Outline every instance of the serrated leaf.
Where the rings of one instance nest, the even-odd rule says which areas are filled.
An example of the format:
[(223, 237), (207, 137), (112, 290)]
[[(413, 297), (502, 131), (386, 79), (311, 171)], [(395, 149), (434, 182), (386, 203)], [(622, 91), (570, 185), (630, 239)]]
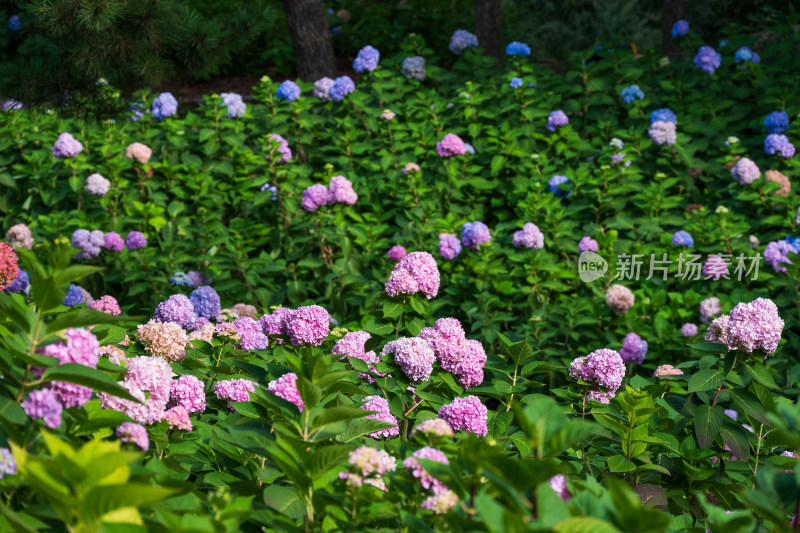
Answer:
[(698, 445), (703, 448), (709, 447), (719, 433), (723, 421), (724, 411), (721, 406), (710, 406), (703, 404), (696, 408), (694, 421), (695, 423), (695, 429)]
[(611, 472), (617, 473), (624, 472), (628, 472), (632, 471), (636, 469), (636, 465), (631, 461), (627, 459), (621, 455), (615, 455), (607, 458), (607, 463), (609, 468)]
[(706, 370), (702, 370), (696, 373), (689, 378), (688, 389), (689, 392), (699, 392), (713, 389), (717, 387), (722, 383), (723, 377), (722, 373), (718, 370), (708, 369)]

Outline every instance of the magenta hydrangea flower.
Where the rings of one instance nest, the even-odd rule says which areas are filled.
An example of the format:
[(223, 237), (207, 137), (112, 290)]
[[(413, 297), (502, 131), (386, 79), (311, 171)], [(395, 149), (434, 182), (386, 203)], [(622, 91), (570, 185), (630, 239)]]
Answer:
[(761, 172), (757, 165), (750, 158), (740, 158), (731, 169), (731, 174), (735, 181), (742, 185), (747, 185), (760, 178)]
[(487, 358), (485, 351), (479, 340), (466, 340), (467, 351), (464, 356), (453, 368), (452, 372), (462, 386), (468, 389), (481, 384), (484, 379), (484, 368)]
[(434, 352), (427, 340), (418, 337), (414, 338), (402, 337), (395, 341), (391, 341), (386, 344), (381, 354), (381, 359), (388, 354), (394, 354), (394, 359), (397, 364), (410, 380), (418, 383), (428, 380), (433, 370), (433, 365), (436, 360)]
[(675, 375), (682, 375), (685, 373), (680, 369), (676, 368), (669, 364), (667, 364), (658, 366), (653, 375), (655, 377), (661, 377)]
[[(287, 321), (291, 316), (293, 312), (290, 308), (278, 307), (270, 314), (262, 315), (259, 320), (263, 332), (267, 335), (287, 335), (286, 328)], [(283, 344), (283, 339), (275, 339), (278, 344)]]
[(339, 175), (332, 177), (330, 182), (329, 191), (328, 203), (344, 203), (348, 205), (354, 205), (358, 199), (358, 195), (353, 189), (352, 182), (343, 176)]
[(438, 413), (439, 418), (443, 419), (452, 427), (454, 431), (465, 431), (481, 437), (488, 435), (487, 419), (488, 409), (480, 401), (478, 397), (471, 395), (463, 398), (456, 398), (449, 404), (443, 406)]
[(593, 252), (597, 252), (599, 248), (597, 241), (588, 236), (584, 236), (578, 243), (578, 252), (581, 253), (588, 251)]
[(49, 389), (41, 389), (31, 391), (26, 399), (19, 404), (30, 418), (35, 420), (42, 419), (46, 426), (52, 428), (56, 428), (60, 426), (61, 422), (61, 415), (63, 408), (54, 391)]
[(437, 154), (441, 157), (448, 157), (466, 154), (466, 147), (464, 141), (458, 136), (451, 133), (447, 133), (442, 140), (437, 143), (436, 148)]
[(113, 315), (118, 315), (122, 312), (116, 299), (110, 295), (105, 295), (95, 300), (89, 304), (89, 308)]
[(596, 383), (607, 392), (617, 392), (625, 375), (625, 364), (620, 354), (613, 350), (602, 348), (594, 351), (587, 356), (574, 359), (570, 366), (569, 373), (570, 377), (576, 380), (580, 379), (586, 382)]
[(206, 407), (206, 400), (203, 382), (196, 377), (190, 374), (186, 374), (171, 382), (169, 406), (181, 405), (187, 412), (191, 413), (204, 411)]
[(721, 313), (720, 299), (716, 297), (709, 297), (701, 302), (699, 307), (700, 319), (701, 323), (708, 324), (714, 316)]
[(128, 359), (126, 363), (127, 372), (120, 384), (139, 402), (135, 402), (117, 397), (103, 392), (98, 393), (102, 408), (111, 409), (125, 413), (135, 421), (144, 424), (152, 424), (161, 420), (169, 400), (173, 373), (169, 363), (159, 357), (140, 356)]
[(513, 245), (516, 249), (522, 246), (529, 248), (541, 249), (544, 244), (544, 237), (542, 233), (536, 225), (532, 223), (527, 223), (523, 225), (523, 229), (516, 231), (513, 235)]
[(312, 212), (322, 206), (327, 204), (329, 199), (329, 193), (327, 188), (324, 185), (316, 184), (309, 187), (304, 190), (301, 202), (301, 206), (305, 211)]
[(387, 253), (388, 258), (397, 262), (401, 261), (407, 254), (406, 250), (403, 246), (397, 245), (391, 248)]
[(477, 221), (475, 222), (468, 222), (463, 225), (461, 231), (461, 243), (466, 247), (474, 250), (478, 250), (480, 245), (491, 241), (491, 235), (488, 227), (483, 222)]
[(77, 140), (68, 132), (62, 132), (59, 136), (51, 150), (53, 154), (56, 158), (69, 158), (74, 157), (83, 151), (82, 144)]
[(163, 322), (171, 322), (186, 328), (193, 325), (197, 318), (194, 306), (188, 297), (183, 294), (174, 294), (166, 300), (161, 302), (157, 307), (154, 314), (154, 319)]
[(439, 236), (439, 253), (444, 259), (451, 260), (458, 256), (462, 250), (461, 244), (458, 238), (455, 234), (441, 233)]
[(417, 424), (412, 431), (411, 434), (413, 436), (418, 433), (420, 433), (429, 439), (433, 438), (454, 437), (454, 432), (451, 426), (446, 421), (441, 418), (433, 418), (431, 419), (427, 419)]
[(437, 449), (427, 446), (415, 451), (412, 455), (403, 461), (403, 465), (408, 469), (415, 478), (419, 478), (422, 486), (426, 489), (431, 489), (435, 494), (448, 489), (442, 482), (435, 478), (423, 468), (418, 459), (425, 459), (437, 462), (443, 464), (449, 464), (449, 460), (443, 452)]
[(240, 316), (231, 323), (234, 330), (237, 334), (239, 338), (239, 342), (236, 347), (245, 350), (257, 350), (266, 349), (268, 344), (268, 338), (263, 332), (261, 324), (249, 316)]
[(561, 110), (557, 110), (550, 113), (547, 120), (547, 130), (551, 132), (555, 132), (557, 128), (567, 125), (569, 123), (569, 119), (567, 115)]
[(738, 303), (728, 316), (727, 333), (727, 344), (729, 348), (736, 349), (749, 353), (761, 350), (767, 355), (774, 353), (781, 339), (784, 323), (778, 314), (778, 308), (770, 299), (758, 298), (750, 303)]
[(463, 328), (458, 320), (452, 317), (437, 319), (434, 327), (426, 327), (420, 332), (419, 337), (425, 339), (431, 344), (435, 355), (444, 370), (448, 372), (454, 372), (457, 366), (465, 356), (469, 349)]
[(330, 330), (330, 317), (327, 311), (323, 308), (317, 305), (299, 307), (286, 317), (285, 330), (291, 342), (295, 346), (317, 346), (321, 345), (328, 335)]
[[(373, 350), (365, 352), (365, 342), (370, 339), (371, 335), (365, 331), (354, 331), (348, 333), (333, 346), (332, 354), (342, 356), (340, 359), (347, 357), (352, 357), (360, 359), (366, 363), (372, 371), (377, 372), (370, 366), (378, 363), (380, 359)], [(374, 382), (374, 378), (365, 373), (359, 372), (359, 378), (363, 379), (367, 379), (370, 383)]]
[(116, 434), (120, 441), (122, 442), (134, 444), (144, 451), (147, 451), (149, 447), (149, 438), (147, 430), (143, 425), (131, 422), (125, 422), (116, 428)]
[[(250, 401), (250, 393), (255, 392), (256, 383), (247, 379), (241, 378), (222, 381), (217, 382), (214, 387), (214, 393), (218, 399), (227, 400), (231, 402), (245, 402)], [(229, 406), (233, 412), (234, 406)]]
[(633, 307), (635, 300), (634, 294), (630, 290), (623, 286), (618, 284), (613, 284), (608, 290), (606, 294), (606, 302), (613, 312), (617, 314), (625, 314)]
[(619, 353), (625, 363), (642, 364), (648, 348), (648, 343), (635, 333), (628, 333), (625, 338), (623, 346)]
[(103, 248), (117, 252), (119, 252), (125, 247), (125, 242), (119, 234), (115, 232), (109, 232), (104, 234), (104, 239)]
[(427, 252), (411, 252), (395, 265), (394, 269), (385, 285), (386, 292), (391, 298), (401, 294), (413, 294), (421, 291), (429, 300), (438, 294), (440, 282), (440, 275), (438, 266), (432, 255)]
[(681, 331), (682, 335), (686, 337), (692, 337), (696, 336), (698, 332), (698, 328), (696, 324), (690, 323), (686, 323), (682, 326)]
[(187, 410), (183, 406), (177, 405), (164, 412), (163, 420), (167, 422), (171, 429), (176, 428), (182, 431), (192, 431), (193, 427)]
[(384, 398), (380, 396), (373, 395), (365, 398), (364, 403), (361, 408), (366, 411), (375, 411), (375, 413), (369, 415), (365, 418), (380, 420), (394, 425), (394, 427), (383, 429), (372, 433), (366, 434), (370, 437), (377, 439), (394, 437), (399, 435), (399, 429), (397, 426), (397, 420), (390, 412), (388, 401)]
[(278, 134), (273, 133), (268, 135), (268, 144), (266, 148), (269, 154), (263, 158), (268, 161), (274, 161), (275, 164), (286, 163), (290, 161), (292, 156), (292, 153), (287, 140)]
[[(100, 346), (96, 337), (89, 330), (74, 328), (65, 330), (65, 343), (56, 343), (45, 346), (40, 352), (44, 355), (57, 358), (60, 364), (75, 363), (92, 368), (96, 368), (100, 354)], [(54, 381), (46, 384), (45, 388), (52, 389), (60, 403), (65, 407), (83, 407), (92, 397), (92, 388), (65, 382)]]
[(552, 489), (564, 502), (568, 501), (571, 497), (571, 495), (567, 488), (567, 479), (563, 474), (559, 474), (549, 479), (549, 484)]
[(298, 376), (294, 373), (287, 373), (277, 379), (270, 382), (267, 387), (267, 391), (272, 393), (281, 398), (296, 405), (301, 413), (305, 408), (305, 406), (297, 386), (297, 382)]
[(709, 255), (705, 263), (702, 268), (702, 273), (705, 279), (710, 279), (717, 280), (724, 277), (727, 278), (729, 271), (728, 263), (723, 258), (718, 255)]

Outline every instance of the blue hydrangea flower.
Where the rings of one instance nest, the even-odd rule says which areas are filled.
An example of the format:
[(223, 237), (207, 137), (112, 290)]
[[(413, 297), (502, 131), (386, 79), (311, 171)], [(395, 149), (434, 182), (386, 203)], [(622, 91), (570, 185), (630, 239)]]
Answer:
[(174, 273), (172, 277), (171, 276), (169, 280), (173, 285), (178, 286), (193, 286), (194, 284), (192, 280), (186, 273), (180, 271)]
[(404, 58), (402, 65), (402, 72), (403, 76), (409, 79), (415, 79), (420, 81), (424, 80), (426, 76), (425, 65), (425, 59), (420, 56), (416, 56), (412, 57)]
[(152, 113), (155, 118), (162, 119), (169, 117), (177, 113), (178, 106), (178, 102), (170, 92), (160, 93), (154, 101), (152, 105)]
[(6, 294), (15, 293), (25, 292), (29, 285), (29, 276), (27, 272), (20, 269), (18, 272), (17, 277), (10, 284), (6, 286), (3, 290)]
[(790, 246), (796, 250), (800, 250), (800, 237), (794, 237), (790, 235), (787, 235), (785, 239), (785, 240)]
[(63, 305), (69, 307), (73, 307), (78, 305), (84, 302), (84, 296), (79, 286), (74, 284), (70, 284), (70, 286), (65, 297), (63, 301)]
[(782, 133), (789, 129), (789, 119), (788, 114), (784, 111), (776, 111), (771, 113), (765, 118), (764, 125), (769, 133)]
[(199, 287), (192, 292), (190, 296), (190, 300), (194, 308), (195, 313), (200, 316), (210, 319), (216, 318), (221, 312), (220, 298), (216, 291), (208, 285)]
[(720, 41), (719, 47), (726, 47), (728, 43), (728, 40), (724, 40)]
[(455, 54), (459, 55), (463, 53), (463, 51), (469, 48), (474, 48), (478, 46), (478, 40), (475, 35), (463, 29), (460, 29), (455, 31), (451, 38), (449, 49)]
[(276, 92), (277, 99), (285, 100), (289, 102), (296, 100), (300, 97), (301, 89), (294, 81), (286, 80), (280, 84)]
[(347, 75), (336, 78), (329, 92), (330, 99), (335, 102), (340, 101), (349, 94), (354, 91), (355, 85), (351, 78)]
[(137, 102), (130, 103), (129, 110), (131, 114), (127, 117), (127, 121), (138, 122), (143, 115), (143, 108), (142, 104)]
[(772, 155), (777, 154), (785, 158), (791, 158), (795, 153), (795, 148), (786, 136), (782, 134), (769, 134), (764, 141), (764, 147), (765, 153)]
[(14, 14), (9, 17), (8, 22), (8, 30), (12, 32), (18, 32), (21, 28), (21, 23), (20, 19), (18, 15)]
[(361, 73), (368, 72), (372, 72), (377, 68), (380, 57), (380, 52), (375, 48), (370, 45), (368, 45), (361, 49), (353, 62), (353, 69), (357, 72)]
[(677, 118), (674, 112), (667, 108), (663, 108), (654, 111), (651, 113), (650, 122), (651, 124), (655, 122), (671, 122), (677, 126)]
[(747, 47), (741, 47), (736, 51), (735, 56), (735, 63), (745, 62), (760, 63), (760, 56), (749, 48)]
[(694, 243), (692, 236), (688, 232), (684, 230), (679, 230), (673, 234), (672, 240), (672, 244), (677, 246), (692, 247)]
[(523, 81), (521, 78), (517, 77), (513, 77), (510, 81), (510, 87), (514, 88), (518, 88), (522, 86), (523, 85)]
[(689, 25), (688, 21), (684, 20), (680, 20), (674, 24), (672, 28), (672, 34), (673, 38), (677, 38), (688, 34), (689, 30)]
[(709, 46), (701, 46), (698, 52), (694, 59), (694, 64), (700, 69), (708, 74), (713, 74), (717, 68), (721, 65), (721, 55)]
[(506, 55), (511, 56), (529, 56), (531, 53), (531, 49), (527, 44), (520, 42), (515, 41), (508, 44), (506, 48)]
[(644, 99), (644, 92), (640, 89), (638, 85), (631, 85), (633, 86), (626, 87), (622, 89), (621, 94), (623, 101), (628, 104), (632, 103), (636, 99)]
[(548, 180), (548, 190), (558, 197), (566, 198), (572, 195), (572, 182), (565, 176), (561, 175), (557, 175)]
[(271, 185), (268, 183), (266, 184), (265, 184), (261, 187), (261, 191), (268, 191), (272, 193), (271, 196), (271, 200), (276, 202), (277, 198), (277, 189), (275, 185)]
[(466, 152), (472, 155), (476, 154), (475, 153), (475, 150), (473, 146), (472, 145), (468, 143), (464, 143), (465, 148)]

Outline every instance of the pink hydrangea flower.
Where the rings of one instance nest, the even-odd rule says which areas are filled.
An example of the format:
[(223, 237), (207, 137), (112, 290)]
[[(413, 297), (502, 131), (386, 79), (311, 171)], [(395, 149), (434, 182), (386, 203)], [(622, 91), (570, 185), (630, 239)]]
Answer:
[(613, 312), (617, 314), (625, 314), (633, 307), (635, 300), (633, 293), (623, 285), (615, 284), (608, 289), (606, 296), (606, 302)]
[(200, 412), (204, 411), (206, 407), (206, 400), (203, 382), (191, 374), (181, 375), (178, 379), (172, 381), (170, 392), (170, 406), (179, 405), (186, 409), (188, 413)]
[(328, 203), (344, 203), (348, 205), (354, 205), (358, 199), (358, 195), (353, 188), (352, 182), (343, 176), (339, 175), (332, 177), (330, 182), (329, 189)]
[(147, 430), (143, 425), (131, 422), (125, 422), (116, 428), (116, 434), (122, 442), (134, 444), (144, 451), (147, 451), (149, 447), (149, 438)]
[(421, 507), (432, 511), (436, 514), (445, 514), (451, 510), (458, 502), (458, 498), (456, 494), (449, 490), (444, 490), (427, 498), (422, 502)]
[(275, 380), (269, 382), (267, 389), (270, 392), (283, 399), (296, 405), (301, 413), (305, 408), (305, 406), (297, 386), (297, 375), (294, 373), (288, 373)]
[(127, 372), (120, 384), (139, 402), (135, 402), (117, 397), (106, 393), (98, 393), (102, 408), (115, 410), (125, 413), (135, 421), (144, 424), (152, 424), (161, 420), (169, 400), (173, 373), (169, 364), (163, 358), (142, 356), (128, 359), (126, 363)]
[(784, 323), (778, 314), (778, 308), (770, 299), (758, 298), (750, 303), (740, 303), (730, 312), (727, 327), (727, 345), (732, 349), (738, 349), (749, 354), (758, 351), (762, 351), (767, 355), (774, 353), (781, 339)]
[(380, 396), (373, 395), (365, 398), (364, 403), (361, 408), (367, 411), (375, 411), (375, 413), (369, 415), (365, 418), (379, 420), (395, 425), (392, 427), (367, 434), (368, 436), (376, 439), (394, 437), (399, 435), (399, 429), (397, 426), (397, 419), (391, 414), (387, 400)]
[(710, 297), (701, 301), (699, 308), (701, 323), (708, 324), (714, 316), (721, 313), (721, 307), (719, 298), (715, 297)]
[(432, 489), (435, 494), (448, 489), (442, 482), (435, 478), (423, 468), (418, 459), (425, 459), (437, 462), (443, 464), (449, 464), (449, 460), (443, 452), (437, 449), (427, 446), (415, 451), (412, 455), (403, 461), (403, 465), (412, 473), (413, 477), (420, 479), (420, 482), (425, 489)]
[(291, 342), (295, 346), (318, 346), (322, 344), (329, 334), (330, 328), (330, 317), (327, 311), (319, 305), (312, 305), (298, 308), (291, 313), (291, 315), (287, 315), (285, 321), (285, 330)]
[(121, 312), (118, 302), (112, 295), (105, 295), (100, 298), (93, 301), (89, 306), (89, 308), (113, 315), (119, 315)]
[(603, 348), (594, 351), (587, 356), (574, 359), (570, 366), (569, 374), (572, 379), (595, 383), (607, 391), (614, 392), (618, 390), (625, 375), (625, 364), (619, 353), (613, 350)]
[(685, 373), (680, 369), (676, 368), (672, 365), (668, 364), (658, 366), (653, 375), (655, 377), (660, 377), (674, 375), (682, 375)]
[(433, 365), (436, 360), (434, 352), (427, 340), (418, 337), (414, 338), (402, 337), (395, 341), (391, 341), (386, 344), (381, 354), (381, 358), (388, 354), (394, 354), (394, 359), (397, 364), (410, 380), (417, 383), (428, 380), (433, 370)]
[(466, 154), (466, 147), (464, 141), (458, 136), (451, 133), (447, 133), (442, 140), (437, 143), (436, 148), (437, 154), (441, 157), (448, 157)]
[(488, 409), (480, 401), (478, 397), (472, 395), (462, 398), (456, 398), (449, 404), (443, 406), (438, 412), (438, 416), (443, 419), (452, 427), (454, 431), (465, 431), (481, 437), (488, 435), (487, 419)]
[(427, 252), (412, 252), (407, 255), (396, 265), (385, 285), (386, 293), (392, 297), (402, 294), (413, 294), (421, 291), (429, 300), (438, 294), (440, 282), (440, 273), (435, 259)]
[(549, 485), (564, 502), (568, 501), (571, 497), (571, 495), (567, 488), (567, 481), (566, 477), (562, 473), (552, 477), (549, 481)]
[(406, 250), (403, 246), (397, 245), (391, 248), (387, 253), (387, 257), (392, 260), (399, 262), (408, 254)]
[(185, 347), (189, 340), (185, 330), (178, 324), (171, 322), (161, 322), (154, 319), (143, 325), (138, 325), (137, 330), (136, 339), (144, 346), (146, 351), (152, 355), (163, 358), (169, 361), (181, 361), (185, 356)]
[(127, 146), (125, 154), (127, 158), (135, 160), (143, 165), (149, 162), (152, 155), (152, 150), (147, 146), (139, 142), (135, 142)]
[[(347, 357), (352, 357), (363, 360), (369, 366), (371, 370), (377, 373), (371, 366), (380, 362), (380, 359), (373, 350), (365, 352), (365, 342), (370, 339), (371, 335), (365, 331), (354, 331), (348, 333), (333, 346), (332, 354), (343, 356), (339, 359), (344, 359)], [(375, 381), (370, 375), (360, 372), (358, 376), (362, 379), (366, 379), (371, 383)]]
[[(221, 381), (216, 383), (214, 387), (214, 392), (217, 398), (227, 400), (231, 402), (245, 402), (250, 401), (250, 393), (255, 392), (256, 384), (248, 379), (241, 378)], [(231, 410), (235, 410), (233, 406), (229, 406)]]
[(163, 418), (169, 425), (171, 429), (176, 428), (182, 431), (192, 431), (193, 427), (187, 410), (183, 406), (177, 405), (167, 410), (164, 414)]

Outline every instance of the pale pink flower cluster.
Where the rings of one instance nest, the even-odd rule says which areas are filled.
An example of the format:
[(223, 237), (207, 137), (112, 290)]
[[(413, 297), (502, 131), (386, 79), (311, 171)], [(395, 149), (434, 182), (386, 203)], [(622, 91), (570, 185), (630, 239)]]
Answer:
[(173, 362), (182, 360), (185, 356), (185, 347), (189, 340), (185, 330), (178, 324), (171, 322), (162, 322), (152, 319), (144, 325), (139, 325), (137, 329), (136, 338), (145, 348), (148, 353), (154, 356), (161, 357), (168, 361)]

